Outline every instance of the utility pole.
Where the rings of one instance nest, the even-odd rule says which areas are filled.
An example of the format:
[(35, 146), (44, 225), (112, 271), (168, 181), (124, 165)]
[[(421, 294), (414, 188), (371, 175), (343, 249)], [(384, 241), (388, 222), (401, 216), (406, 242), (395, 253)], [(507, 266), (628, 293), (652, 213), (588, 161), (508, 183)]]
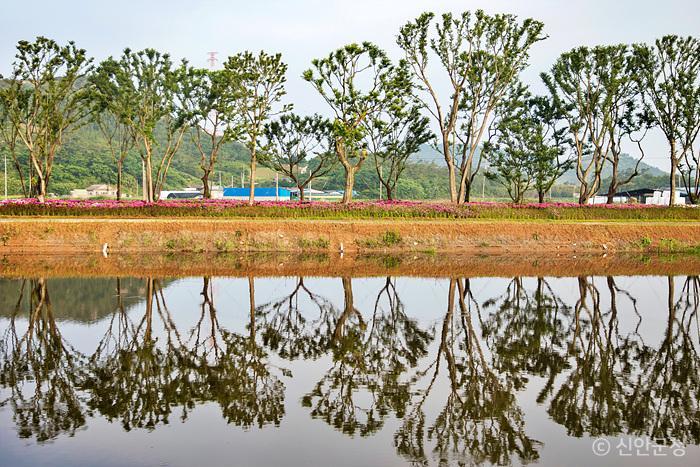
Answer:
[(7, 200), (8, 198), (8, 183), (7, 164), (7, 155), (8, 154), (4, 153), (4, 199)]
[(279, 198), (279, 175), (276, 171), (275, 175), (275, 179), (276, 195), (276, 199), (278, 202)]
[(242, 172), (240, 172), (241, 182), (241, 188), (244, 188), (244, 173)]

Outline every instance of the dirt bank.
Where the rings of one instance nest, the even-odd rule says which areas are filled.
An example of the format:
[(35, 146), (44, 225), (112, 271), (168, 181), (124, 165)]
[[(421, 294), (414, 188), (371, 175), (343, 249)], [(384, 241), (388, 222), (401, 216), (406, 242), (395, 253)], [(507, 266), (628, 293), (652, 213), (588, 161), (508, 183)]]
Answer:
[(21, 252), (46, 252), (59, 253), (101, 251), (104, 244), (108, 244), (111, 252), (248, 252), (252, 251), (315, 252), (383, 252), (473, 252), (488, 253), (555, 252), (601, 252), (657, 250), (678, 251), (697, 248), (700, 243), (700, 222), (654, 222), (468, 221), (450, 220), (417, 222), (389, 220), (336, 221), (322, 220), (158, 219), (116, 219), (10, 218), (0, 220), (0, 253)]
[(294, 276), (359, 277), (382, 276), (453, 277), (576, 276), (607, 275), (700, 275), (700, 255), (633, 255), (622, 253), (616, 255), (570, 254), (504, 254), (500, 255), (468, 254), (378, 254), (360, 255), (332, 253), (305, 254), (293, 253), (198, 253), (141, 254), (127, 253), (111, 255), (105, 258), (100, 254), (57, 255), (17, 254), (0, 255), (0, 277), (123, 277), (250, 276)]

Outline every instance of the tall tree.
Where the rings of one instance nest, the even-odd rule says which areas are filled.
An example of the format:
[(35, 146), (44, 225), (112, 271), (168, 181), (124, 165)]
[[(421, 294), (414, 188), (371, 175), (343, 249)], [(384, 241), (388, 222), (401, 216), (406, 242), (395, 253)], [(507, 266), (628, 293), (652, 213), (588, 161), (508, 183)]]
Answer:
[(284, 105), (280, 108), (276, 108), (279, 103), (286, 93), (285, 88), (287, 65), (281, 60), (281, 54), (270, 55), (262, 51), (256, 56), (247, 51), (230, 57), (224, 65), (223, 74), (226, 81), (237, 83), (235, 107), (241, 118), (240, 125), (236, 131), (241, 137), (250, 154), (250, 187), (249, 204), (254, 202), (255, 181), (258, 151), (261, 147), (264, 128), (265, 123), (273, 116), (291, 110), (291, 105)]
[(107, 59), (99, 65), (89, 79), (90, 89), (89, 100), (94, 109), (93, 118), (109, 147), (112, 157), (117, 165), (117, 201), (122, 198), (122, 182), (123, 166), (128, 154), (134, 147), (136, 143), (136, 135), (132, 126), (129, 121), (129, 116), (134, 106), (134, 94), (127, 92), (122, 92), (116, 82), (111, 79), (114, 74), (119, 72), (117, 62), (111, 59)]
[(538, 201), (542, 203), (547, 192), (558, 178), (573, 165), (573, 160), (565, 157), (567, 146), (565, 136), (566, 129), (558, 125), (558, 118), (550, 100), (545, 97), (531, 95), (524, 86), (517, 86), (499, 109), (499, 120), (495, 131), (496, 143), (487, 142), (484, 146), (484, 152), (489, 161), (491, 171), (486, 175), (490, 178), (499, 181), (506, 188), (511, 199), (517, 203), (522, 203), (527, 190), (534, 189), (538, 194)]
[(313, 69), (304, 70), (303, 79), (312, 84), (332, 110), (334, 114), (333, 133), (336, 155), (345, 172), (345, 188), (342, 201), (346, 204), (352, 202), (355, 175), (367, 158), (367, 150), (362, 144), (366, 131), (364, 124), (382, 109), (390, 105), (410, 89), (410, 81), (407, 76), (392, 65), (385, 52), (370, 42), (360, 44), (350, 44), (335, 51), (325, 58), (312, 60)]
[(385, 189), (388, 200), (392, 200), (400, 177), (410, 156), (418, 152), (422, 145), (432, 140), (434, 136), (429, 127), (430, 120), (426, 117), (421, 115), (419, 106), (414, 101), (410, 94), (404, 94), (392, 105), (382, 109), (365, 122), (367, 146), (372, 153), (379, 181)]
[[(401, 28), (397, 41), (398, 45), (404, 50), (406, 59), (421, 85), (423, 104), (438, 123), (440, 136), (440, 148), (448, 168), (451, 201), (460, 203), (468, 201), (473, 180), (480, 167), (481, 159), (474, 161), (482, 138), (488, 131), (494, 120), (494, 110), (522, 69), (527, 66), (530, 48), (537, 42), (545, 39), (543, 32), (543, 23), (529, 18), (521, 22), (513, 15), (489, 15), (478, 9), (474, 14), (466, 10), (458, 17), (446, 12), (436, 24), (434, 37), (430, 33), (430, 27), (435, 17), (434, 13), (426, 13)], [(437, 57), (447, 80), (449, 98), (445, 99), (438, 94), (442, 81), (429, 73), (429, 59), (431, 52)]]
[(576, 154), (576, 173), (580, 184), (579, 195), (579, 204), (586, 204), (600, 189), (602, 173), (614, 144), (620, 139), (621, 128), (618, 124), (623, 113), (634, 90), (631, 61), (628, 46), (621, 44), (611, 46), (579, 47), (561, 55), (548, 73), (542, 73), (542, 78), (552, 97), (554, 104), (565, 120)]
[(676, 174), (683, 159), (690, 166), (695, 165), (694, 181), (688, 166), (683, 176), (689, 195), (692, 190), (696, 194), (693, 202), (697, 202), (700, 195), (700, 180), (697, 175), (700, 168), (700, 154), (695, 156), (694, 147), (700, 128), (700, 40), (693, 37), (681, 37), (674, 35), (668, 35), (656, 40), (654, 45), (638, 44), (633, 47), (640, 66), (636, 76), (642, 89), (646, 106), (668, 142), (670, 151), (670, 178), (671, 196), (669, 201), (672, 206), (676, 199)]
[(176, 69), (169, 55), (150, 49), (134, 52), (129, 49), (125, 49), (119, 61), (110, 57), (100, 67), (105, 70), (105, 76), (95, 82), (97, 92), (112, 96), (123, 105), (119, 114), (119, 121), (131, 129), (135, 137), (144, 168), (143, 192), (145, 201), (152, 202), (157, 201), (173, 158), (181, 145), (190, 115), (186, 113), (184, 103), (196, 85), (196, 76), (185, 60)]
[(328, 173), (338, 160), (332, 150), (331, 122), (317, 114), (303, 117), (295, 114), (284, 114), (279, 119), (266, 124), (264, 132), (267, 143), (263, 165), (283, 174), (292, 180), (299, 191), (300, 203), (306, 198), (304, 193), (311, 181)]
[(211, 198), (210, 176), (214, 172), (220, 150), (226, 144), (238, 139), (242, 122), (242, 116), (238, 110), (237, 103), (239, 84), (239, 77), (232, 73), (200, 69), (192, 72), (198, 76), (197, 85), (193, 87), (193, 91), (184, 104), (189, 111), (191, 118), (190, 124), (194, 129), (192, 136), (193, 141), (200, 155), (200, 167), (202, 171), (203, 196), (207, 199)]
[(21, 143), (18, 139), (19, 129), (13, 124), (9, 117), (9, 102), (5, 102), (5, 95), (0, 87), (0, 142), (2, 142), (2, 147), (0, 152), (7, 151), (11, 157), (12, 163), (17, 173), (22, 194), (26, 198), (32, 196), (31, 191), (31, 177), (30, 173), (31, 165), (21, 158), (19, 148)]
[(46, 37), (37, 37), (34, 42), (18, 41), (16, 58), (11, 74), (0, 91), (8, 124), (12, 128), (11, 133), (27, 150), (31, 168), (30, 182), (32, 195), (42, 202), (46, 199), (56, 154), (71, 133), (88, 121), (91, 108), (83, 103), (87, 91), (83, 80), (92, 70), (92, 59), (88, 57), (85, 50), (77, 47), (72, 41), (63, 46)]

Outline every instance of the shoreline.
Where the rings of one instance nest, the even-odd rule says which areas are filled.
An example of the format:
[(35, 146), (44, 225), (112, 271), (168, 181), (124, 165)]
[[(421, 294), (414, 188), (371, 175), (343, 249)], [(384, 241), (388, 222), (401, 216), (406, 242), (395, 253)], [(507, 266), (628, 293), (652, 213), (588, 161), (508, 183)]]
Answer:
[(104, 257), (99, 253), (66, 255), (10, 254), (0, 255), (0, 277), (7, 278), (70, 277), (86, 278), (105, 277), (252, 277), (359, 277), (404, 276), (431, 278), (504, 277), (559, 277), (649, 275), (657, 276), (700, 275), (700, 255), (656, 255), (532, 254), (526, 255), (500, 254), (373, 254), (361, 255), (332, 253), (328, 254), (270, 253), (177, 253), (148, 255), (136, 254), (115, 254)]
[(297, 252), (330, 253), (343, 251), (349, 253), (479, 253), (490, 254), (513, 253), (611, 253), (622, 252), (647, 253), (700, 252), (700, 223), (689, 221), (596, 221), (426, 220), (419, 221), (386, 219), (354, 220), (165, 218), (22, 218), (0, 218), (0, 254), (17, 253), (58, 253), (101, 252), (106, 243), (111, 253), (157, 252), (167, 253), (180, 252)]

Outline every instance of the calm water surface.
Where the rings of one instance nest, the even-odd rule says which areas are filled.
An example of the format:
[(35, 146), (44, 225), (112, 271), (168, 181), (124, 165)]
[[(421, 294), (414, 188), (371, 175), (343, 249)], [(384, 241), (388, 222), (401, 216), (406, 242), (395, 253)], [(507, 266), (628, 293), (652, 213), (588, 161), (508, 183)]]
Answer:
[[(352, 466), (524, 464), (559, 465), (700, 465), (700, 367), (698, 325), (700, 277), (607, 277), (536, 278), (294, 277), (93, 278), (48, 278), (0, 279), (0, 466), (234, 465)], [(594, 443), (609, 443), (609, 454), (594, 455)]]

